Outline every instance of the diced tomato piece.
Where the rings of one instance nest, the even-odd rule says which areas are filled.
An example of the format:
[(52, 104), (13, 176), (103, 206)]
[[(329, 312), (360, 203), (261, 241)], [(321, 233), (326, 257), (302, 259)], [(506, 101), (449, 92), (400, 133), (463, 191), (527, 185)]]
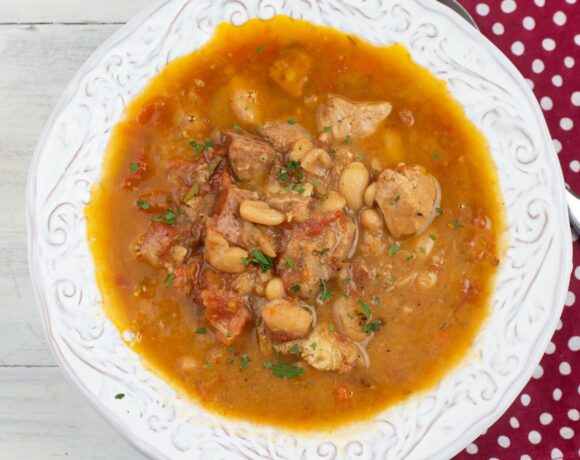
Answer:
[(141, 125), (151, 125), (161, 127), (166, 127), (170, 126), (173, 120), (173, 105), (169, 99), (158, 97), (146, 103), (136, 119)]
[(337, 220), (340, 216), (340, 210), (332, 213), (322, 212), (316, 212), (311, 215), (310, 219), (306, 222), (305, 227), (305, 231), (306, 235), (311, 236), (317, 236), (321, 234), (324, 230), (332, 221)]
[(152, 223), (148, 228), (144, 235), (140, 239), (135, 246), (135, 250), (138, 258), (142, 259), (154, 267), (160, 267), (165, 259), (168, 255), (171, 248), (175, 243), (177, 235), (175, 229), (168, 225), (161, 223)]
[(234, 343), (242, 333), (248, 322), (252, 319), (252, 315), (248, 310), (242, 297), (233, 293), (223, 290), (217, 291), (203, 291), (201, 294), (202, 301), (206, 310), (205, 317), (214, 328), (218, 340), (227, 345)]
[(340, 403), (346, 403), (351, 401), (354, 395), (354, 392), (347, 383), (338, 383), (335, 389), (335, 396), (336, 400)]
[(129, 173), (128, 177), (124, 181), (122, 187), (126, 190), (135, 190), (140, 184), (144, 180), (150, 177), (152, 173), (152, 167), (150, 159), (146, 149), (144, 149), (138, 160), (128, 164)]
[(174, 270), (174, 279), (173, 284), (176, 288), (183, 289), (190, 292), (197, 279), (198, 274), (202, 263), (202, 259), (198, 258), (193, 261), (179, 267)]

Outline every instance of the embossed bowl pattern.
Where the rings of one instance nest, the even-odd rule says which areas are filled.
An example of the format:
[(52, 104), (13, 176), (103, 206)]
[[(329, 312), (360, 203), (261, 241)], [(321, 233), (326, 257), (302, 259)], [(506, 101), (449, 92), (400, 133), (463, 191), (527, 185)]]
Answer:
[[(38, 144), (29, 173), (27, 204), (31, 276), (49, 341), (63, 369), (98, 410), (136, 447), (153, 458), (355, 459), (448, 458), (468, 444), (503, 413), (529, 379), (546, 346), (560, 316), (571, 268), (571, 240), (565, 205), (563, 179), (546, 125), (537, 103), (520, 73), (494, 46), (453, 13), (431, 0), (167, 0), (156, 2), (109, 39), (92, 56), (73, 79), (48, 122)], [(433, 389), (417, 395), (369, 420), (332, 432), (301, 434), (220, 418), (178, 395), (170, 386), (147, 370), (103, 312), (88, 245), (83, 210), (90, 197), (91, 186), (99, 180), (104, 155), (113, 125), (121, 119), (125, 105), (171, 60), (196, 49), (210, 39), (214, 27), (225, 20), (238, 25), (254, 17), (267, 19), (279, 13), (353, 33), (379, 46), (397, 42), (406, 46), (416, 61), (447, 82), (450, 90), (463, 106), (467, 115), (487, 137), (499, 174), (507, 212), (509, 243), (494, 295), (492, 311), (466, 359)], [(118, 392), (127, 395), (121, 401), (113, 398)]]

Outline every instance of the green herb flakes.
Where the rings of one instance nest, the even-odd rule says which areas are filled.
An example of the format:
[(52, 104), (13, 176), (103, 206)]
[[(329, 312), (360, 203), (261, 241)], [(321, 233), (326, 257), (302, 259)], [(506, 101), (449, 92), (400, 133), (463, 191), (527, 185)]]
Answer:
[(137, 206), (142, 209), (145, 210), (146, 210), (150, 209), (151, 205), (150, 203), (145, 200), (139, 199), (136, 202)]
[(346, 144), (350, 144), (351, 140), (351, 136), (350, 134), (345, 137), (345, 142)]
[(288, 119), (288, 124), (293, 125), (297, 124), (297, 120), (293, 119)]
[(140, 164), (133, 162), (129, 164), (129, 170), (132, 172), (136, 172), (138, 169)]
[(121, 400), (122, 399), (125, 397), (125, 394), (121, 393), (119, 393), (115, 395), (115, 399)]
[(327, 284), (327, 280), (320, 280), (320, 284), (321, 292), (319, 299), (324, 302), (325, 302), (331, 299), (332, 295), (332, 293), (328, 288)]
[(173, 282), (175, 278), (175, 273), (170, 273), (165, 279), (164, 284), (166, 287), (170, 286)]
[(200, 327), (196, 329), (195, 333), (198, 334), (202, 335), (207, 334), (207, 329), (203, 327)]
[(301, 286), (299, 285), (293, 285), (290, 289), (291, 292), (296, 293), (301, 289)]
[(389, 248), (388, 251), (388, 255), (391, 256), (392, 256), (398, 252), (399, 252), (400, 248), (400, 247), (397, 243), (393, 243)]

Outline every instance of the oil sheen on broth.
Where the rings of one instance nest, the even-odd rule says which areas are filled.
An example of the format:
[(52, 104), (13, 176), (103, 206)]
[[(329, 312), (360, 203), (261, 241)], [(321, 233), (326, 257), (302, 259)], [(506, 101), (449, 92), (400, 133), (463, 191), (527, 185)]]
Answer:
[[(431, 386), (464, 357), (487, 314), (499, 260), (503, 210), (496, 172), (484, 139), (450, 95), (445, 84), (414, 63), (403, 46), (374, 47), (357, 38), (305, 22), (279, 17), (269, 21), (251, 21), (240, 27), (221, 25), (207, 46), (166, 66), (128, 106), (123, 120), (114, 129), (104, 163), (103, 174), (86, 209), (89, 239), (105, 310), (121, 331), (132, 330), (136, 338), (129, 344), (153, 370), (208, 409), (224, 415), (294, 429), (330, 428), (373, 416), (386, 407)], [(403, 219), (410, 206), (405, 184), (416, 179), (430, 189), (422, 199), (431, 201), (433, 215), (418, 216), (420, 226), (409, 227)], [(382, 183), (366, 203), (340, 184), (344, 170), (351, 167)], [(262, 126), (269, 122), (293, 135), (302, 126), (307, 150), (322, 149), (308, 166), (293, 144), (281, 146)], [(345, 126), (344, 115), (324, 117), (324, 109), (353, 111), (353, 102), (389, 103), (376, 106), (378, 120)], [(249, 222), (239, 216), (240, 200), (268, 202), (269, 225)], [(231, 150), (250, 139), (250, 153), (264, 147), (264, 155), (252, 159), (234, 158)], [(324, 212), (342, 189), (348, 205), (339, 211)], [(387, 198), (397, 180), (403, 192)], [(436, 199), (434, 183), (440, 187), (440, 203)], [(261, 160), (269, 170), (260, 175)], [(289, 196), (289, 203), (273, 203)], [(283, 330), (291, 322), (296, 331)], [(282, 214), (284, 222), (273, 223)], [(231, 264), (220, 272), (220, 264)]]

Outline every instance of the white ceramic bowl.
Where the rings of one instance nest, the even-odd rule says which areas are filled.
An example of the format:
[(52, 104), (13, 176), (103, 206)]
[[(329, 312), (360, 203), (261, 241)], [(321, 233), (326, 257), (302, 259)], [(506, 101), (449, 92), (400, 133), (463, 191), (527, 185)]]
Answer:
[[(155, 3), (104, 43), (75, 76), (49, 120), (35, 152), (28, 181), (29, 256), (32, 279), (49, 341), (63, 369), (93, 404), (135, 447), (154, 458), (364, 459), (445, 458), (454, 455), (489, 426), (505, 411), (530, 377), (543, 352), (560, 316), (571, 267), (571, 240), (565, 204), (563, 179), (544, 119), (535, 98), (514, 66), (489, 42), (454, 13), (431, 0), (170, 0)], [(87, 241), (83, 212), (91, 186), (99, 179), (103, 156), (113, 125), (121, 119), (126, 102), (145, 87), (149, 79), (174, 58), (193, 51), (209, 39), (215, 26), (224, 21), (240, 24), (253, 17), (269, 18), (276, 14), (286, 14), (337, 28), (380, 45), (399, 42), (406, 46), (415, 60), (446, 82), (471, 119), (487, 137), (499, 174), (508, 215), (510, 244), (493, 299), (493, 309), (466, 360), (435, 387), (369, 420), (332, 433), (314, 433), (307, 436), (220, 418), (179, 397), (172, 388), (149, 372), (123, 341), (118, 331), (103, 313)], [(127, 395), (120, 401), (113, 397), (119, 392)]]

